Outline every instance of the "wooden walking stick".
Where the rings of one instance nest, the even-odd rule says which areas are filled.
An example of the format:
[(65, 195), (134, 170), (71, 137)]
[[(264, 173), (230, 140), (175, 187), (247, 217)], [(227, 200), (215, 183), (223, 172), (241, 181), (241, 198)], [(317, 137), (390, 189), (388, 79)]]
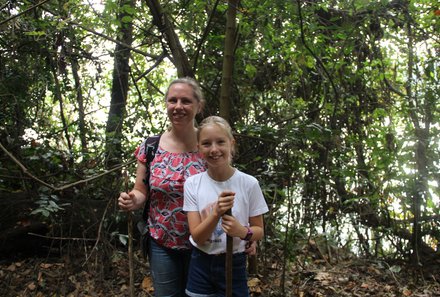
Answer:
[[(226, 250), (225, 267), (226, 283), (226, 287), (225, 296), (228, 297), (232, 297), (232, 268), (233, 248), (233, 239), (231, 236), (227, 235)], [(231, 215), (232, 215), (231, 209), (230, 209), (224, 214)]]
[[(129, 268), (129, 285), (130, 297), (134, 297), (134, 279), (133, 258), (133, 215), (131, 211), (129, 211), (128, 214), (128, 246)], [(126, 169), (123, 174), (124, 178), (125, 190), (128, 195), (129, 192), (129, 179), (128, 174)]]

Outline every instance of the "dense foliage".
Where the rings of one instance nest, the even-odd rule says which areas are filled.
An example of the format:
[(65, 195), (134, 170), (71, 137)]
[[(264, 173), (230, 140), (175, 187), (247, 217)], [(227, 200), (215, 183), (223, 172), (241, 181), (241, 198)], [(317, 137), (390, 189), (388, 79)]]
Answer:
[[(293, 257), (297, 242), (310, 236), (322, 235), (334, 244), (350, 248), (353, 252), (367, 256), (413, 259), (414, 263), (429, 261), (438, 249), (440, 239), (439, 190), (439, 55), (440, 10), (432, 1), (387, 0), (379, 1), (254, 1), (242, 0), (237, 8), (237, 28), (230, 116), (239, 145), (237, 166), (259, 178), (271, 210), (266, 219), (267, 235), (263, 248), (283, 247), (287, 256)], [(1, 191), (25, 191), (39, 195), (28, 214), (35, 216), (42, 215), (57, 222), (60, 213), (70, 208), (57, 200), (68, 194), (77, 199), (111, 200), (122, 189), (120, 179), (90, 178), (132, 159), (132, 152), (142, 138), (166, 129), (163, 107), (164, 87), (178, 74), (194, 74), (203, 87), (207, 101), (205, 116), (218, 113), (222, 70), (227, 1), (83, 1), (8, 1), (2, 5), (0, 15), (0, 130), (2, 150), (0, 157)], [(109, 115), (115, 85), (119, 78), (118, 57), (121, 51), (128, 52), (128, 95), (121, 100), (122, 108)], [(115, 161), (108, 158), (114, 143), (121, 144)], [(64, 185), (90, 179), (64, 189)]]

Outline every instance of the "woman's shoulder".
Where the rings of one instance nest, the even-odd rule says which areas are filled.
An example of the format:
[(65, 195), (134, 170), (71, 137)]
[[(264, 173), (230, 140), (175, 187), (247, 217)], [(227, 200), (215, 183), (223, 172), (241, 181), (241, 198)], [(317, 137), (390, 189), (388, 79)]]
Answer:
[[(134, 154), (137, 159), (143, 163), (147, 162), (149, 152), (151, 151), (151, 154), (154, 152), (158, 150), (159, 148), (159, 143), (161, 136), (162, 135), (152, 135), (154, 136), (149, 136), (141, 141), (134, 153)], [(150, 162), (153, 156), (151, 155), (150, 154)]]

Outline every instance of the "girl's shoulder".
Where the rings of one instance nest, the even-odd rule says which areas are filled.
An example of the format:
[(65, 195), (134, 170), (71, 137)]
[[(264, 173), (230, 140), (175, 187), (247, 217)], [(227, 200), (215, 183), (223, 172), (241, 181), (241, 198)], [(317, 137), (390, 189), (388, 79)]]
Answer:
[(207, 173), (205, 170), (204, 172), (200, 172), (192, 175), (187, 178), (185, 183), (195, 183), (200, 182)]
[(258, 181), (254, 176), (241, 171), (238, 169), (236, 169), (236, 171), (234, 175), (234, 177), (242, 181), (244, 181), (252, 183), (258, 183)]

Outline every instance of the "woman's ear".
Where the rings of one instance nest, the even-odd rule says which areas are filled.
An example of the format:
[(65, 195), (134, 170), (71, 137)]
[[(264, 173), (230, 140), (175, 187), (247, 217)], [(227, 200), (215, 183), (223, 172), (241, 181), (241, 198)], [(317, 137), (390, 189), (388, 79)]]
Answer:
[(203, 112), (205, 105), (205, 101), (200, 101), (202, 102), (199, 102), (198, 112), (196, 113), (201, 114)]
[(231, 152), (232, 158), (235, 157), (236, 151), (236, 142), (234, 138), (232, 138), (231, 141)]

